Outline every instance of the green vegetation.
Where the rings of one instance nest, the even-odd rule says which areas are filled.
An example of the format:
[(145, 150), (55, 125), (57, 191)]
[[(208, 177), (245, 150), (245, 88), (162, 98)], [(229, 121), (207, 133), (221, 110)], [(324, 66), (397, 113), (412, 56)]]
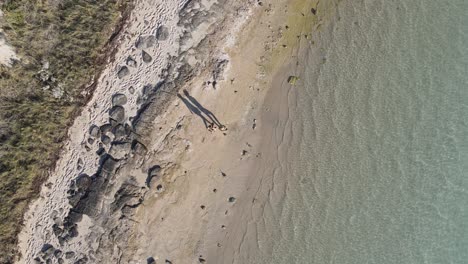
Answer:
[(0, 65), (0, 253), (0, 263), (12, 263), (21, 220), (29, 201), (37, 196), (41, 185), (47, 177), (47, 173), (54, 164), (66, 135), (66, 131), (79, 107), (85, 103), (86, 99), (82, 94), (98, 75), (105, 56), (109, 55), (112, 49), (110, 39), (115, 30), (123, 20), (122, 11), (127, 10), (131, 0), (10, 0), (0, 2), (4, 14), (1, 24), (10, 44), (15, 47), (21, 60), (10, 68)]

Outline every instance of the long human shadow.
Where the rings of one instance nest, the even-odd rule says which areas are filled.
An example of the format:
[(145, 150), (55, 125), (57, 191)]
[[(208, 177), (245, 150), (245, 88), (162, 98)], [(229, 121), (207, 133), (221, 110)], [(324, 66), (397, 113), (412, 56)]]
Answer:
[(191, 113), (195, 114), (200, 117), (203, 121), (206, 128), (208, 128), (212, 123), (203, 115), (201, 110), (199, 109), (188, 100), (182, 96), (178, 93), (177, 95), (182, 101), (184, 103)]
[(195, 98), (190, 95), (188, 91), (184, 89), (184, 94), (194, 106), (195, 106), (202, 112), (210, 119), (212, 124), (214, 124), (220, 128), (223, 126), (221, 123), (211, 111), (203, 107)]

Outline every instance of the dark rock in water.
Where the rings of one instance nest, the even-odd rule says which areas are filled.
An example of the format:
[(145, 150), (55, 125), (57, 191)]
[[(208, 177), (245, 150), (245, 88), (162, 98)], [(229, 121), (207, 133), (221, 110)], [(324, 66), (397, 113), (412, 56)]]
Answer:
[(118, 71), (117, 74), (118, 78), (121, 79), (129, 74), (130, 72), (127, 66), (121, 66)]
[(168, 39), (169, 35), (169, 31), (167, 27), (162, 25), (160, 26), (159, 26), (156, 32), (156, 37), (159, 41), (163, 41)]
[(148, 63), (152, 61), (152, 56), (151, 56), (146, 52), (143, 50), (142, 51), (142, 58), (145, 63)]
[(161, 171), (161, 167), (158, 165), (156, 165), (152, 167), (148, 170), (148, 175), (146, 181), (147, 188), (148, 187), (150, 187), (151, 182), (153, 178), (159, 176), (159, 172)]
[(124, 121), (125, 117), (125, 109), (121, 106), (115, 106), (111, 108), (109, 112), (109, 115), (111, 119), (119, 123), (121, 123)]
[(147, 264), (156, 264), (156, 262), (154, 258), (153, 257), (149, 257), (148, 259), (147, 257)]
[(123, 94), (117, 93), (112, 96), (112, 105), (115, 106), (121, 106), (126, 104), (127, 102), (127, 97)]
[(129, 56), (126, 61), (127, 66), (134, 67), (138, 66), (137, 65), (137, 62), (130, 56)]
[(92, 125), (89, 130), (89, 133), (91, 137), (98, 138), (100, 135), (100, 128), (98, 126), (94, 125)]
[(156, 37), (153, 35), (142, 35), (140, 36), (139, 36), (135, 44), (135, 46), (139, 49), (144, 49), (152, 47), (155, 43), (156, 41)]

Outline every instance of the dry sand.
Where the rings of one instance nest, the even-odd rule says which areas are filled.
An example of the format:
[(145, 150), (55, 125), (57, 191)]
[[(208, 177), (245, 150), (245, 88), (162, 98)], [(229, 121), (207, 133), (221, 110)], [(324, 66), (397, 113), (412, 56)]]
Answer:
[[(285, 125), (278, 121), (289, 110), (281, 105), (294, 87), (287, 83), (288, 75), (294, 75), (297, 52), (301, 45), (308, 45), (309, 28), (304, 26), (316, 1), (278, 0), (260, 4), (256, 1), (193, 1), (189, 4), (155, 0), (137, 2), (125, 31), (120, 37), (120, 45), (115, 61), (109, 62), (90, 101), (72, 127), (62, 156), (41, 193), (41, 197), (31, 207), (25, 218), (25, 226), (19, 238), (22, 257), (17, 263), (34, 263), (33, 259), (55, 263), (144, 263), (153, 259), (160, 263), (246, 263), (257, 250), (269, 250), (255, 241), (255, 221), (261, 221), (261, 212), (272, 188), (271, 177), (278, 161)], [(208, 120), (218, 119), (228, 130), (208, 131), (198, 113)], [(117, 127), (124, 131), (119, 136)], [(185, 88), (190, 96), (182, 94)], [(96, 152), (109, 153), (98, 156)], [(178, 91), (184, 100), (176, 96)]]

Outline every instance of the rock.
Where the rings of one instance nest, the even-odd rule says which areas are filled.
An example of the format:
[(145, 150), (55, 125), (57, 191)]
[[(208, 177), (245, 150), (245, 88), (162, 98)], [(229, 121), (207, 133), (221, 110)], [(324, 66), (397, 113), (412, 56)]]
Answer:
[(97, 155), (100, 156), (106, 153), (105, 149), (103, 149), (105, 148), (101, 146), (100, 148), (99, 146), (99, 148), (96, 152)]
[(90, 186), (92, 182), (92, 179), (86, 174), (80, 174), (75, 180), (75, 186), (80, 190), (87, 190)]
[(236, 198), (234, 197), (229, 197), (228, 201), (231, 203), (235, 202), (236, 200)]
[(77, 170), (82, 170), (84, 165), (84, 163), (82, 159), (80, 158), (78, 158), (76, 166), (77, 166)]
[(147, 264), (156, 264), (156, 262), (154, 258), (153, 257), (149, 257), (148, 259), (147, 257)]
[(72, 224), (81, 222), (83, 215), (81, 213), (70, 210), (68, 215), (65, 219), (66, 223), (72, 223)]
[(146, 52), (143, 49), (142, 51), (142, 60), (146, 63), (148, 63), (152, 61), (152, 57)]
[(147, 148), (143, 144), (136, 140), (133, 140), (132, 145), (132, 151), (137, 154), (140, 155), (145, 155), (146, 151), (147, 153)]
[(121, 79), (129, 74), (130, 72), (128, 68), (129, 67), (123, 66), (121, 66), (118, 71), (117, 74), (118, 78)]
[(111, 131), (112, 127), (112, 125), (110, 124), (105, 124), (101, 126), (100, 125), (100, 130), (102, 134), (104, 134)]
[(101, 132), (99, 127), (95, 125), (92, 125), (89, 129), (89, 133), (91, 137), (98, 138), (100, 136), (100, 132)]
[(56, 251), (55, 249), (54, 255), (57, 259), (58, 258), (62, 257), (63, 254), (61, 250), (57, 249)]
[(115, 106), (111, 108), (109, 112), (109, 115), (111, 119), (119, 123), (121, 123), (124, 121), (125, 117), (125, 109), (121, 106)]
[(58, 237), (62, 235), (63, 233), (63, 229), (62, 229), (56, 224), (55, 223), (52, 227), (53, 232), (56, 237)]
[(127, 130), (124, 125), (118, 124), (112, 129), (112, 133), (115, 137), (115, 139), (116, 141), (121, 140), (127, 136), (128, 134)]
[(111, 139), (110, 137), (106, 135), (102, 135), (101, 138), (101, 142), (106, 145), (110, 144), (111, 140)]
[(156, 189), (158, 192), (162, 192), (164, 189), (162, 184), (158, 184), (156, 188)]
[(122, 159), (126, 157), (127, 153), (129, 153), (131, 148), (131, 144), (127, 142), (112, 142), (111, 148), (109, 150), (109, 154), (113, 156), (114, 158), (118, 159)]
[(75, 252), (71, 251), (69, 251), (65, 253), (65, 257), (66, 259), (70, 259), (74, 257), (75, 256)]
[[(142, 201), (141, 196), (142, 198), (142, 191), (141, 193), (142, 188), (136, 185), (135, 181), (130, 181), (123, 183), (114, 196), (114, 201), (111, 203), (110, 208), (111, 211), (114, 212), (126, 206), (131, 208), (135, 208), (140, 205)], [(130, 210), (128, 213), (132, 213)]]
[(315, 8), (311, 8), (311, 11), (313, 15), (316, 15), (317, 11), (317, 9)]
[(140, 36), (139, 36), (135, 44), (135, 46), (139, 49), (146, 49), (151, 47), (154, 45), (156, 41), (156, 37), (153, 35), (142, 35)]
[(156, 165), (152, 167), (148, 170), (148, 175), (146, 180), (146, 184), (150, 189), (151, 182), (153, 178), (159, 176), (159, 172), (161, 171), (161, 167), (158, 165)]
[(126, 95), (118, 93), (112, 96), (112, 105), (115, 106), (122, 106), (126, 104), (127, 103), (127, 99)]
[(169, 35), (169, 31), (167, 27), (162, 25), (160, 26), (159, 26), (156, 32), (156, 38), (160, 41), (164, 41), (168, 39)]
[(292, 85), (295, 85), (296, 83), (299, 79), (299, 77), (295, 76), (289, 76), (288, 79), (288, 83)]
[(88, 258), (86, 256), (82, 258), (81, 258), (75, 262), (73, 263), (76, 264), (86, 264), (88, 262)]
[(130, 94), (134, 94), (135, 92), (135, 90), (133, 86), (130, 86), (129, 89), (128, 88)]
[(223, 77), (226, 68), (229, 62), (228, 60), (224, 59), (218, 59), (215, 64), (215, 67), (212, 73), (213, 79), (212, 85), (214, 89), (215, 87), (216, 89), (216, 83), (217, 85), (218, 81), (224, 80), (224, 75)]
[(43, 245), (40, 252), (43, 254), (41, 255), (48, 256), (52, 255), (55, 250), (55, 249), (51, 244), (47, 244), (47, 243)]
[(99, 163), (100, 163), (100, 167), (102, 171), (110, 173), (112, 173), (116, 170), (118, 163), (118, 161), (114, 159), (111, 155), (107, 154), (103, 156), (102, 156)]
[(135, 67), (137, 66), (137, 62), (130, 56), (129, 56), (126, 61), (126, 65), (131, 67)]

